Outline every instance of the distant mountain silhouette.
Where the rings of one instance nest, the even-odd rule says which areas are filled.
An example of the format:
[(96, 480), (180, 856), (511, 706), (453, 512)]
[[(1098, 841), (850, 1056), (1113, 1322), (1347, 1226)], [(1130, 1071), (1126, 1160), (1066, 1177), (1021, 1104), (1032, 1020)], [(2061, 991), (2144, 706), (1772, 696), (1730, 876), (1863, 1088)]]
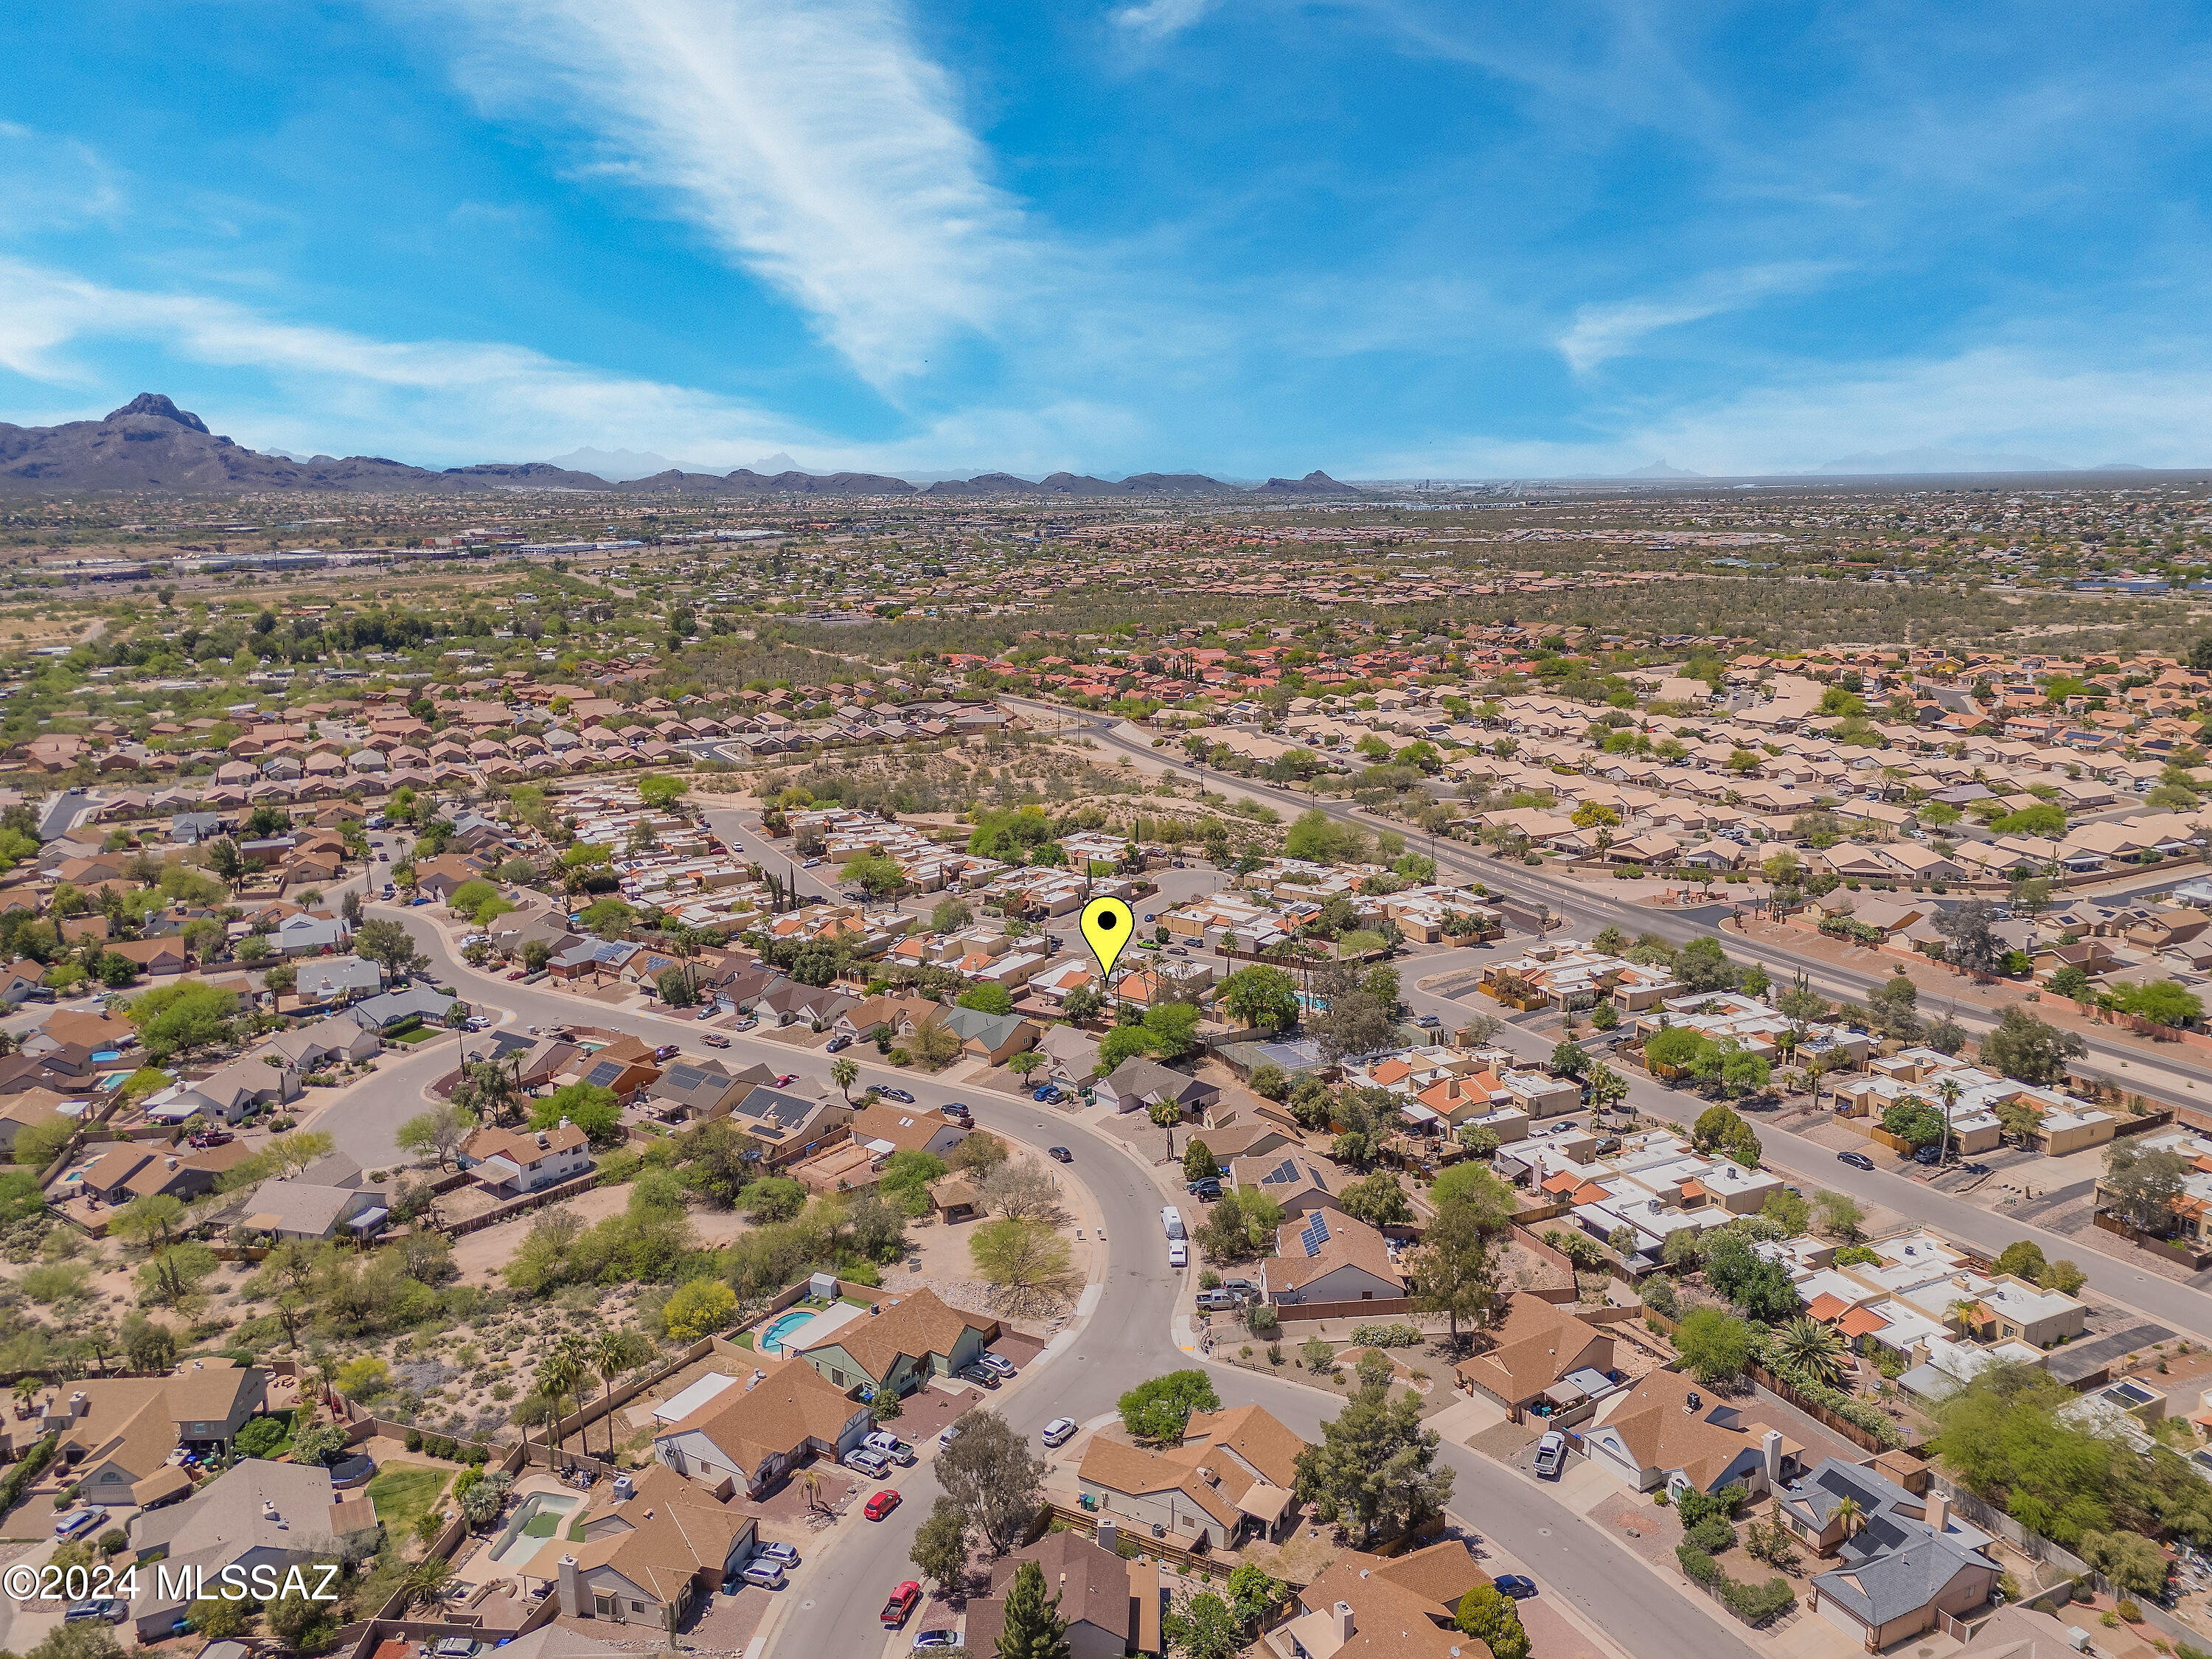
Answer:
[(1866, 475), (1928, 473), (2044, 472), (2074, 471), (2069, 464), (2027, 455), (1963, 453), (1945, 448), (1919, 447), (1887, 452), (1856, 453), (1825, 463), (1817, 470), (1821, 472)]
[[(585, 446), (562, 456), (549, 457), (544, 464), (564, 470), (594, 475), (601, 479), (621, 482), (672, 471), (696, 471), (654, 453), (624, 450), (605, 451)], [(784, 457), (779, 470), (792, 464)]]
[(1255, 492), (1265, 495), (1358, 495), (1359, 490), (1334, 479), (1323, 471), (1316, 469), (1297, 481), (1272, 477)]
[(1625, 479), (1658, 480), (1672, 479), (1692, 480), (1703, 478), (1708, 476), (1698, 472), (1674, 468), (1662, 458), (1644, 466), (1621, 475)]
[[(161, 393), (143, 393), (101, 419), (40, 428), (0, 423), (0, 493), (104, 491), (231, 494), (267, 489), (458, 493), (522, 488), (611, 493), (680, 493), (720, 495), (907, 495), (923, 492), (905, 478), (852, 471), (815, 476), (789, 465), (773, 471), (744, 467), (724, 475), (681, 469), (649, 453), (580, 449), (548, 462), (495, 463), (432, 470), (381, 457), (298, 456), (244, 448)], [(1140, 473), (1114, 481), (1060, 471), (1036, 483), (1004, 471), (930, 483), (927, 493), (954, 496), (1120, 496), (1358, 494), (1317, 471), (1299, 480), (1272, 479), (1256, 493), (1199, 473)], [(659, 464), (642, 476), (627, 476), (633, 465)], [(586, 459), (606, 471), (580, 470)]]

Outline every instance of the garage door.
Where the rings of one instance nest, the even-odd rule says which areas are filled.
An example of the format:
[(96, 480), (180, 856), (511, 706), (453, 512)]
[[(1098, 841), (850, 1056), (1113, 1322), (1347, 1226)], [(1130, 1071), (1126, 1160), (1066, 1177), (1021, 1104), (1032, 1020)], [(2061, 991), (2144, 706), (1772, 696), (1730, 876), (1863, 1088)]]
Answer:
[(1866, 1628), (1834, 1598), (1824, 1596), (1820, 1598), (1818, 1611), (1827, 1621), (1849, 1635), (1856, 1646), (1863, 1646)]

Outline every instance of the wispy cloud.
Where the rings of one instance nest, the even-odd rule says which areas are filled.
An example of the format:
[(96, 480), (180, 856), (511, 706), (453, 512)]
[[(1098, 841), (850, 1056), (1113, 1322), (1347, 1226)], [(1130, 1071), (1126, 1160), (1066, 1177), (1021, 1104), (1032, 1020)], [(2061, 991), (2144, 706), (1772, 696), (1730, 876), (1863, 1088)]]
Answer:
[(272, 318), (221, 296), (118, 289), (20, 261), (0, 258), (0, 368), (54, 387), (113, 390), (108, 377), (85, 360), (117, 343), (185, 363), (250, 372), (273, 388), (277, 409), (313, 408), (312, 416), (254, 409), (258, 398), (226, 397), (224, 423), (243, 431), (257, 422), (258, 442), (283, 447), (363, 446), (425, 465), (531, 458), (609, 436), (734, 465), (764, 447), (808, 442), (810, 434), (761, 410), (696, 389), (605, 373), (509, 344), (465, 341), (385, 341)]
[(1583, 375), (1607, 361), (1634, 352), (1647, 337), (1669, 328), (1749, 307), (1778, 293), (1805, 291), (1832, 272), (1832, 267), (1817, 263), (1802, 262), (1766, 265), (1710, 275), (1664, 296), (1583, 305), (1555, 343), (1574, 373)]
[(1152, 39), (1164, 39), (1186, 30), (1215, 9), (1219, 0), (1143, 0), (1142, 3), (1127, 6), (1112, 12), (1111, 18), (1117, 25)]
[(465, 0), (479, 27), (461, 63), (467, 85), (492, 109), (540, 125), (569, 116), (582, 124), (595, 165), (661, 194), (732, 259), (798, 305), (859, 373), (880, 386), (916, 374), (942, 341), (963, 332), (989, 335), (1027, 260), (1021, 209), (989, 179), (987, 153), (963, 123), (950, 77), (921, 50), (898, 0)]

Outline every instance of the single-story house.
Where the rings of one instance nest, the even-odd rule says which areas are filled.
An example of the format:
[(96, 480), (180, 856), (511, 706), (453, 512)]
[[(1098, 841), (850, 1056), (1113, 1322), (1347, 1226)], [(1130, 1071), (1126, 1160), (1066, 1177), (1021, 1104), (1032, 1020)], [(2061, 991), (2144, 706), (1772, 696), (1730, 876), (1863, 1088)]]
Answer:
[(1383, 1237), (1375, 1227), (1340, 1212), (1316, 1209), (1301, 1223), (1289, 1223), (1278, 1229), (1276, 1253), (1259, 1263), (1262, 1296), (1278, 1305), (1399, 1299), (1406, 1295), (1405, 1280), (1392, 1259)]
[(1695, 1380), (1681, 1373), (1656, 1370), (1603, 1402), (1583, 1429), (1583, 1447), (1592, 1461), (1640, 1492), (1662, 1486), (1672, 1495), (1691, 1487), (1709, 1494), (1740, 1480), (1755, 1499), (1778, 1487), (1794, 1474), (1802, 1449), (1761, 1419), (1745, 1418), (1734, 1407), (1706, 1395)]
[(755, 1519), (721, 1503), (673, 1470), (656, 1466), (637, 1477), (634, 1496), (586, 1520), (583, 1540), (558, 1546), (562, 1552), (550, 1565), (563, 1618), (602, 1620), (662, 1630), (680, 1623), (700, 1597), (711, 1595), (727, 1574), (741, 1567), (757, 1548)]
[(1097, 1085), (1097, 1100), (1118, 1112), (1139, 1111), (1163, 1100), (1175, 1103), (1187, 1115), (1204, 1113), (1220, 1095), (1218, 1087), (1139, 1055), (1126, 1060)]
[(949, 1307), (931, 1291), (922, 1290), (874, 1304), (868, 1316), (843, 1325), (818, 1346), (801, 1350), (800, 1358), (842, 1390), (863, 1388), (903, 1396), (931, 1376), (950, 1375), (975, 1362), (1000, 1332), (996, 1320)]
[(993, 1654), (1005, 1624), (1005, 1598), (1016, 1572), (1025, 1561), (1038, 1564), (1050, 1594), (1056, 1596), (1071, 1659), (1121, 1659), (1125, 1654), (1160, 1655), (1162, 1595), (1158, 1563), (1123, 1559), (1109, 1544), (1117, 1528), (1102, 1521), (1102, 1536), (1110, 1540), (1108, 1547), (1073, 1532), (1051, 1532), (994, 1564), (992, 1595), (967, 1603), (965, 1639), (970, 1654)]
[(816, 1455), (836, 1461), (859, 1443), (874, 1426), (872, 1412), (799, 1358), (768, 1359), (751, 1380), (726, 1379), (727, 1386), (655, 1436), (653, 1452), (659, 1463), (712, 1489), (723, 1481), (756, 1498), (774, 1490), (786, 1476)]

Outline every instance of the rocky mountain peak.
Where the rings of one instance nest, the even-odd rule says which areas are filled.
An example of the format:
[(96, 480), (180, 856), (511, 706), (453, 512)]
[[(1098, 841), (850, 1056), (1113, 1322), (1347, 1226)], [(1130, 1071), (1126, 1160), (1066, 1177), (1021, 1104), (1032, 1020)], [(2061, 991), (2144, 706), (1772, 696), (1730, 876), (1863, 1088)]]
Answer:
[(132, 416), (153, 416), (166, 419), (194, 431), (209, 434), (210, 429), (197, 414), (179, 410), (171, 398), (162, 394), (143, 392), (129, 403), (106, 415), (106, 421), (111, 422)]

